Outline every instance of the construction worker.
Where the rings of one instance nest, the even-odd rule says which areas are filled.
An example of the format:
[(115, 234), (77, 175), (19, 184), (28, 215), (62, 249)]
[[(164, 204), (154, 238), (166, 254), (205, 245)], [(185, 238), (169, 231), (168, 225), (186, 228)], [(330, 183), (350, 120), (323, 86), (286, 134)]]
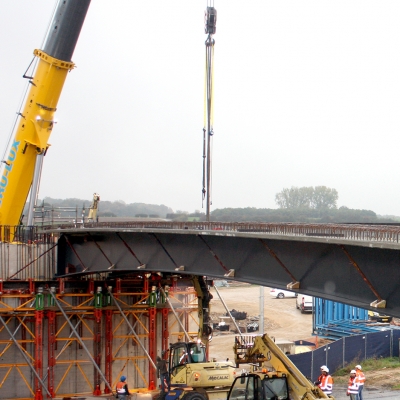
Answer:
[(333, 384), (333, 380), (331, 376), (330, 374), (329, 376), (329, 369), (327, 366), (323, 365), (322, 367), (321, 365), (321, 374), (318, 379), (318, 380), (315, 384), (327, 395), (328, 395), (332, 394)]
[(158, 356), (157, 355), (156, 361), (157, 359), (156, 367), (157, 365), (157, 372), (158, 378), (160, 379), (161, 385), (161, 389), (163, 395), (167, 392), (168, 392), (169, 386), (169, 379), (167, 365), (167, 361)]
[(350, 375), (350, 377), (348, 383), (347, 395), (350, 396), (350, 400), (359, 400), (358, 394), (359, 392), (359, 387), (356, 376), (356, 370), (351, 370)]
[(130, 394), (128, 388), (128, 386), (126, 382), (126, 377), (122, 375), (120, 378), (120, 380), (117, 384), (116, 386), (117, 398), (121, 400), (126, 400)]
[(184, 364), (188, 362), (188, 355), (186, 351), (187, 350), (182, 349), (182, 351), (179, 361), (180, 364)]
[(362, 373), (362, 369), (361, 365), (356, 365), (355, 368), (356, 372), (356, 376), (359, 387), (359, 400), (363, 400), (362, 392), (364, 387), (365, 380), (365, 376), (363, 372)]
[(327, 367), (325, 366), (327, 365), (322, 365), (320, 368), (320, 373), (319, 377), (318, 377), (316, 382), (314, 382), (314, 385), (318, 386), (321, 382), (323, 374), (323, 373), (322, 369)]

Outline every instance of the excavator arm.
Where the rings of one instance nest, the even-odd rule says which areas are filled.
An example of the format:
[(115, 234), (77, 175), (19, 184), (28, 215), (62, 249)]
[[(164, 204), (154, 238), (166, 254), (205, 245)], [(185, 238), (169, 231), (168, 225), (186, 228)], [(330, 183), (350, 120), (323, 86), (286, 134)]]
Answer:
[(210, 302), (213, 297), (209, 290), (206, 282), (203, 276), (193, 276), (192, 280), (197, 294), (198, 300), (198, 308), (199, 328), (198, 337), (206, 346), (208, 356), (208, 343), (210, 339), (212, 332), (212, 328), (209, 323), (210, 323)]

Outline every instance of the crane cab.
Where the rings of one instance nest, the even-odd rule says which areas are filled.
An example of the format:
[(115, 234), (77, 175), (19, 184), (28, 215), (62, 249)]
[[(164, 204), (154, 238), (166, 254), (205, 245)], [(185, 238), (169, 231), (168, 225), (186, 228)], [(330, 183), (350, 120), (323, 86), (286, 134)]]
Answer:
[(194, 342), (179, 342), (171, 345), (170, 350), (170, 372), (171, 376), (175, 376), (186, 364), (199, 363), (203, 363), (207, 362), (206, 355), (206, 350), (205, 346), (200, 343)]
[(220, 362), (214, 361), (208, 361), (206, 355), (206, 347), (201, 342), (179, 342), (170, 345), (169, 366), (169, 370), (171, 386), (182, 387), (203, 388), (207, 391), (207, 388), (224, 387), (225, 392), (224, 399), (226, 396), (227, 390), (231, 385), (235, 376), (235, 371), (234, 364), (229, 361), (224, 361)]

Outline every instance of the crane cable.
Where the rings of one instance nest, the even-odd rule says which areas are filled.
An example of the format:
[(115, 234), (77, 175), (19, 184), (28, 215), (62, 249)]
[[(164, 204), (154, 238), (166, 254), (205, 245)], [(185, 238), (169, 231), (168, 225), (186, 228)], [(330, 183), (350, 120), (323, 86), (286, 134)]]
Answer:
[(203, 139), (203, 177), (202, 200), (202, 207), (205, 198), (207, 198), (207, 202), (206, 206), (207, 210), (206, 214), (207, 220), (209, 220), (212, 186), (212, 137), (214, 134), (213, 128), (214, 116), (214, 94), (213, 87), (214, 65), (214, 46), (215, 42), (212, 35), (216, 32), (216, 20), (217, 14), (215, 9), (213, 0), (210, 0), (210, 6), (207, 1), (207, 9), (205, 15), (205, 33), (208, 34), (207, 39), (205, 43), (206, 49), (205, 74), (204, 97), (204, 116)]
[(214, 42), (210, 35), (209, 35), (206, 42), (206, 52), (205, 73), (204, 96), (204, 110), (203, 145), (203, 188), (202, 192), (204, 201), (206, 193), (206, 172), (207, 150), (207, 144), (210, 142), (211, 145), (211, 137), (214, 134), (213, 129), (213, 119), (214, 115), (213, 111), (214, 107), (214, 94), (212, 85), (213, 79), (213, 68), (214, 46)]

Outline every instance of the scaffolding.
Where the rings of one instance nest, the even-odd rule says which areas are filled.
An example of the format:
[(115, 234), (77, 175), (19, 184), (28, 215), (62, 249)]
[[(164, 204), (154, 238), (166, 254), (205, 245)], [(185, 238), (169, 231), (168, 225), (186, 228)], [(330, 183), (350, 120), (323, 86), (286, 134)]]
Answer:
[(41, 400), (45, 398), (110, 394), (122, 374), (127, 376), (131, 391), (157, 391), (157, 376), (154, 364), (156, 356), (167, 350), (170, 343), (182, 340), (185, 332), (193, 339), (199, 334), (197, 294), (190, 278), (176, 275), (166, 276), (149, 272), (136, 272), (119, 275), (114, 272), (76, 277), (56, 277), (56, 267), (57, 237), (51, 234), (40, 234), (26, 243), (0, 243), (0, 390), (6, 392), (9, 399), (30, 399)]

